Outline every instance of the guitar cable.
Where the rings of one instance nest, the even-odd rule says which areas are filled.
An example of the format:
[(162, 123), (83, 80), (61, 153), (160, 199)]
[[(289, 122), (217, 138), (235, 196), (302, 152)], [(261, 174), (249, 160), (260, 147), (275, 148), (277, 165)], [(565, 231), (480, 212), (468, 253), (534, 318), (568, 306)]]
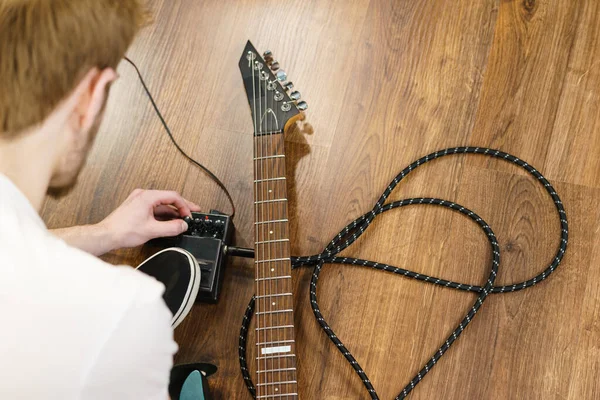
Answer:
[[(483, 147), (456, 147), (434, 152), (415, 161), (400, 172), (390, 183), (371, 210), (354, 220), (340, 231), (329, 243), (321, 253), (309, 256), (291, 257), (292, 270), (303, 266), (314, 267), (310, 285), (310, 304), (317, 321), (325, 333), (354, 369), (364, 385), (371, 399), (379, 400), (377, 393), (365, 372), (347, 348), (336, 335), (323, 316), (318, 303), (317, 290), (320, 273), (325, 264), (342, 264), (366, 267), (414, 279), (431, 284), (479, 294), (466, 315), (451, 334), (416, 375), (395, 398), (395, 400), (405, 399), (408, 395), (433, 367), (458, 338), (473, 319), (488, 295), (514, 292), (531, 287), (546, 279), (554, 272), (561, 262), (567, 249), (568, 237), (568, 225), (566, 213), (561, 200), (553, 187), (542, 174), (526, 162), (508, 153)], [(561, 226), (561, 240), (557, 251), (551, 263), (539, 274), (525, 281), (503, 286), (494, 286), (500, 262), (500, 249), (495, 235), (490, 226), (474, 212), (454, 202), (435, 198), (411, 198), (385, 203), (392, 191), (411, 171), (426, 163), (439, 158), (457, 154), (477, 154), (490, 156), (511, 162), (524, 169), (541, 183), (552, 199), (556, 208)], [(398, 208), (413, 205), (435, 205), (449, 208), (468, 217), (479, 225), (488, 238), (492, 254), (492, 263), (487, 281), (483, 286), (454, 282), (382, 263), (356, 258), (336, 256), (342, 251), (352, 245), (365, 231), (379, 214)], [(225, 193), (232, 207), (232, 219), (235, 214), (235, 206), (229, 191), (219, 178), (207, 168), (191, 157), (179, 146), (151, 94), (136, 64), (126, 56), (125, 60), (133, 66), (144, 89), (155, 111), (171, 141), (182, 155), (205, 172)], [(242, 376), (251, 395), (256, 398), (256, 390), (249, 373), (246, 360), (247, 338), (250, 323), (253, 315), (255, 300), (254, 295), (247, 306), (239, 336), (239, 359)]]
[[(533, 286), (548, 278), (560, 264), (567, 248), (568, 238), (568, 226), (566, 212), (556, 191), (544, 176), (529, 164), (510, 154), (497, 150), (481, 147), (456, 147), (434, 152), (416, 160), (398, 174), (385, 190), (372, 209), (349, 224), (334, 237), (321, 253), (305, 257), (291, 257), (292, 269), (304, 266), (314, 266), (310, 287), (310, 302), (315, 318), (325, 333), (350, 364), (362, 381), (371, 399), (380, 399), (365, 372), (347, 348), (336, 335), (321, 313), (317, 296), (317, 287), (321, 270), (325, 264), (342, 264), (366, 267), (411, 278), (431, 284), (479, 294), (466, 315), (451, 334), (416, 375), (394, 399), (404, 399), (436, 364), (462, 333), (472, 320), (489, 294), (507, 293), (522, 290)], [(557, 251), (551, 263), (539, 274), (525, 281), (503, 286), (494, 286), (500, 261), (500, 249), (495, 235), (489, 225), (474, 212), (454, 202), (435, 198), (411, 198), (385, 203), (388, 197), (401, 180), (412, 171), (422, 165), (435, 159), (454, 154), (481, 154), (509, 161), (519, 166), (535, 177), (544, 187), (554, 202), (561, 224), (561, 240)], [(450, 281), (386, 264), (362, 259), (347, 257), (338, 257), (339, 252), (347, 248), (361, 236), (379, 214), (397, 208), (412, 205), (434, 205), (446, 207), (468, 217), (478, 224), (489, 240), (492, 254), (492, 263), (486, 283), (480, 286)], [(239, 363), (244, 381), (252, 397), (256, 397), (255, 387), (250, 377), (246, 361), (247, 334), (254, 309), (255, 299), (253, 295), (244, 315), (239, 340)]]

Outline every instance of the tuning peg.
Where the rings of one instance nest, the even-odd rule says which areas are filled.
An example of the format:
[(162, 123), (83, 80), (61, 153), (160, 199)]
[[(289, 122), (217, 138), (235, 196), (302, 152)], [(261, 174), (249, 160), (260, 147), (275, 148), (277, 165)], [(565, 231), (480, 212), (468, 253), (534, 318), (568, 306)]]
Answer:
[(297, 106), (298, 110), (303, 111), (304, 111), (308, 108), (308, 104), (304, 101), (301, 101), (297, 103)]
[(264, 60), (267, 65), (271, 65), (271, 64), (273, 61), (273, 56), (271, 52), (271, 51), (268, 50), (264, 52), (263, 56)]
[(272, 61), (271, 65), (270, 63), (270, 67), (273, 71), (277, 71), (280, 67), (279, 63), (276, 61)]
[(283, 70), (278, 70), (276, 74), (277, 79), (281, 82), (285, 81), (287, 79), (287, 75), (285, 71)]
[(301, 96), (300, 92), (298, 91), (294, 91), (288, 96), (293, 100), (299, 100)]
[(288, 91), (292, 89), (294, 86), (292, 82), (290, 82), (292, 81), (288, 82), (283, 85), (284, 89)]

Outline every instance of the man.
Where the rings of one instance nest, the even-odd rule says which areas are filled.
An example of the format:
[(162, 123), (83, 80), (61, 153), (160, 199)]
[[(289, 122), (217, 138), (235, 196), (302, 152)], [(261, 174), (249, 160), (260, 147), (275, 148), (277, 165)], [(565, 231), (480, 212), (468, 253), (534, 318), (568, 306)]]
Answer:
[(118, 77), (114, 71), (144, 20), (144, 11), (138, 0), (0, 0), (0, 399), (166, 399), (172, 357), (177, 348), (172, 336), (171, 315), (162, 299), (164, 285), (132, 268), (111, 266), (94, 257), (116, 248), (138, 246), (152, 238), (180, 234), (188, 228), (182, 218), (199, 208), (174, 192), (137, 190), (114, 212), (99, 224), (49, 232), (38, 215), (45, 194), (63, 195), (76, 181), (98, 129), (111, 83)]

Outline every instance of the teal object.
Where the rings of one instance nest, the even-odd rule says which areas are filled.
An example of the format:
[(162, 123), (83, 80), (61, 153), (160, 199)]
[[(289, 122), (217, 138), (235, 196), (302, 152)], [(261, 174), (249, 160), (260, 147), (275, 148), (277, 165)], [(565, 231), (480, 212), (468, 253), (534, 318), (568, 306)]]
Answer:
[(195, 370), (187, 377), (182, 387), (180, 395), (179, 400), (205, 400), (203, 387), (202, 380), (202, 376), (199, 371)]

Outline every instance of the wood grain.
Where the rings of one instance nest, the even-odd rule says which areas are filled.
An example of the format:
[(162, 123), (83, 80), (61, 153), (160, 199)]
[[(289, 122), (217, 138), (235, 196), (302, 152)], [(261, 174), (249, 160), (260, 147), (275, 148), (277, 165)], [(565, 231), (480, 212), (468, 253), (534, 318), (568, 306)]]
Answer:
[[(310, 107), (304, 128), (286, 138), (291, 249), (293, 255), (317, 254), (344, 225), (369, 209), (396, 173), (417, 157), (447, 147), (465, 145), (496, 147), (522, 158), (543, 172), (557, 188), (569, 216), (570, 238), (568, 253), (553, 277), (529, 290), (490, 298), (460, 339), (410, 395), (410, 399), (600, 399), (600, 292), (598, 288), (600, 255), (600, 7), (598, 1), (485, 0), (481, 1), (369, 0), (345, 1), (235, 1), (152, 0), (154, 23), (143, 31), (127, 54), (137, 63), (181, 146), (218, 175), (230, 189), (238, 209), (235, 219), (237, 245), (253, 247), (252, 123), (237, 63), (248, 38), (261, 50), (271, 49)], [(392, 399), (417, 372), (464, 315), (475, 296), (357, 267), (325, 265), (317, 291), (324, 316), (366, 371), (382, 399)], [(121, 64), (101, 131), (76, 190), (61, 201), (46, 201), (42, 214), (49, 227), (98, 222), (137, 188), (175, 189), (204, 207), (230, 211), (225, 197), (207, 177), (178, 154), (164, 133), (130, 65)], [(392, 194), (391, 199), (432, 195), (460, 203), (481, 215), (497, 234), (502, 252), (498, 283), (506, 284), (531, 277), (548, 264), (559, 242), (558, 221), (550, 199), (534, 179), (508, 163), (479, 156), (460, 156), (439, 159), (413, 172)], [(392, 211), (379, 217), (359, 240), (342, 254), (385, 262), (445, 278), (478, 284), (487, 276), (490, 260), (489, 245), (477, 226), (455, 212), (435, 207), (415, 207)], [(217, 305), (197, 304), (175, 333), (180, 348), (176, 362), (200, 361), (216, 363), (220, 370), (210, 381), (215, 399), (250, 399), (240, 375), (237, 357), (238, 333), (244, 310), (254, 289), (253, 261), (232, 258), (227, 266), (222, 297)], [(369, 399), (361, 381), (316, 323), (309, 302), (310, 268), (294, 270), (296, 345), (300, 399)], [(102, 258), (114, 264), (136, 264), (149, 254), (147, 248), (116, 251)]]

